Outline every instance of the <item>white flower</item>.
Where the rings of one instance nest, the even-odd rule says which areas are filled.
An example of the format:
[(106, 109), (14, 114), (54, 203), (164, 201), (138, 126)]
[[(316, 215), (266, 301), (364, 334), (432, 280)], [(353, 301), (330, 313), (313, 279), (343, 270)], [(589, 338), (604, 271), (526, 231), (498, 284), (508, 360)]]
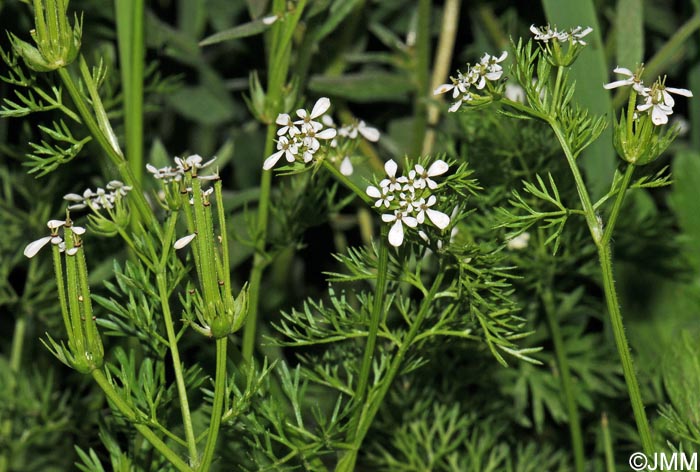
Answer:
[(527, 232), (524, 232), (519, 235), (515, 237), (508, 240), (507, 243), (507, 248), (510, 250), (520, 250), (524, 249), (528, 246), (531, 235)]
[(473, 83), (474, 83), (477, 89), (483, 89), (486, 84), (486, 81), (495, 81), (500, 79), (503, 73), (503, 68), (500, 64), (507, 56), (507, 52), (505, 51), (498, 57), (492, 56), (486, 53), (482, 57), (479, 64), (476, 65), (472, 70), (477, 73), (477, 77)]
[(196, 233), (195, 233), (188, 235), (181, 238), (176, 241), (173, 246), (176, 250), (178, 250), (186, 246), (196, 237)]
[(382, 214), (382, 220), (387, 223), (394, 222), (389, 232), (388, 237), (389, 242), (393, 247), (398, 247), (402, 244), (404, 236), (403, 225), (404, 224), (409, 227), (414, 228), (418, 225), (416, 218), (408, 216), (403, 212), (396, 209), (393, 215), (387, 214)]
[(384, 167), (388, 177), (380, 182), (380, 187), (387, 187), (389, 191), (401, 190), (401, 183), (396, 177), (396, 173), (398, 166), (394, 160), (390, 158), (390, 160), (386, 162)]
[(674, 113), (672, 109), (675, 103), (674, 99), (672, 98), (671, 93), (684, 96), (689, 98), (693, 96), (691, 91), (686, 89), (682, 89), (667, 87), (661, 83), (657, 82), (650, 88), (644, 89), (645, 103), (637, 107), (637, 111), (648, 111), (654, 124), (658, 126), (668, 122), (668, 116)]
[(422, 198), (414, 205), (419, 211), (416, 217), (416, 219), (419, 224), (423, 224), (427, 214), (428, 219), (437, 227), (441, 230), (443, 230), (450, 224), (450, 217), (446, 214), (431, 208), (436, 202), (437, 200), (434, 195), (430, 195), (427, 201)]
[(539, 40), (546, 43), (550, 40), (555, 38), (560, 40), (565, 37), (555, 29), (553, 30), (549, 25), (541, 27), (537, 27), (536, 28), (534, 24), (530, 26), (530, 30), (535, 36), (535, 40)]
[(94, 192), (89, 188), (84, 191), (82, 196), (74, 193), (65, 194), (63, 198), (68, 201), (73, 203), (67, 207), (71, 210), (76, 210), (88, 207), (94, 211), (98, 211), (102, 208), (110, 209), (114, 208), (114, 203), (126, 195), (132, 188), (119, 181), (114, 180), (107, 183), (108, 192), (99, 186)]
[(295, 140), (291, 140), (285, 136), (283, 136), (278, 140), (277, 147), (278, 151), (271, 155), (264, 161), (263, 168), (265, 170), (270, 170), (278, 162), (282, 155), (285, 155), (286, 160), (290, 163), (294, 161), (299, 152), (299, 142)]
[(376, 187), (374, 186), (368, 186), (366, 190), (367, 195), (378, 200), (375, 203), (375, 207), (379, 207), (384, 206), (388, 209), (395, 197), (394, 195), (389, 193), (389, 189), (388, 186), (382, 186), (381, 191)]
[(303, 109), (296, 110), (296, 113), (300, 120), (295, 121), (294, 124), (302, 125), (302, 131), (308, 131), (309, 127), (317, 131), (321, 130), (323, 128), (323, 124), (314, 120), (324, 114), (330, 108), (330, 100), (326, 97), (321, 97), (316, 102), (310, 113)]
[(355, 139), (358, 137), (358, 133), (369, 141), (374, 142), (378, 141), (380, 137), (379, 131), (375, 128), (367, 125), (365, 121), (361, 120), (359, 122), (349, 125), (343, 127), (338, 130), (338, 135), (351, 139)]
[[(62, 238), (58, 234), (59, 229), (65, 226), (66, 222), (65, 220), (49, 220), (46, 225), (50, 230), (50, 235), (43, 237), (28, 244), (25, 248), (23, 253), (26, 257), (31, 258), (35, 256), (41, 249), (49, 243), (58, 246), (62, 253), (65, 249), (65, 244)], [(86, 232), (85, 228), (77, 226), (71, 228), (73, 233), (78, 236), (82, 235)], [(66, 253), (73, 255), (77, 252), (78, 248), (74, 247)]]
[(448, 164), (442, 160), (436, 160), (427, 170), (422, 166), (416, 163), (415, 168), (418, 178), (415, 184), (416, 188), (423, 188), (427, 185), (428, 188), (433, 189), (437, 188), (437, 183), (430, 179), (430, 177), (440, 176), (449, 170)]
[(641, 78), (639, 77), (629, 69), (622, 67), (616, 67), (613, 72), (617, 74), (624, 75), (628, 77), (628, 78), (612, 82), (604, 85), (603, 87), (608, 90), (623, 86), (632, 85), (633, 89), (639, 94), (644, 94), (644, 87), (642, 83)]
[(569, 36), (573, 44), (587, 45), (587, 44), (582, 38), (586, 36), (593, 31), (593, 27), (588, 27), (584, 28), (580, 26), (578, 26), (569, 31)]
[(292, 137), (296, 135), (302, 133), (295, 125), (289, 114), (283, 113), (285, 114), (279, 114), (275, 122), (282, 127), (277, 131), (277, 136), (282, 136), (288, 133)]

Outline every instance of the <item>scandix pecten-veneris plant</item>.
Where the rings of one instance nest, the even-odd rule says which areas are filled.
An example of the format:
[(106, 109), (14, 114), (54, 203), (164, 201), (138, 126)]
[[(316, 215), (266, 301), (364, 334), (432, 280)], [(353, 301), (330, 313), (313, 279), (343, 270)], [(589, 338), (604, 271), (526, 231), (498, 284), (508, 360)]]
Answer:
[[(335, 121), (330, 114), (337, 104), (324, 96), (299, 107), (306, 88), (292, 62), (307, 64), (311, 48), (297, 46), (304, 15), (318, 14), (313, 3), (274, 1), (270, 13), (241, 27), (267, 36), (265, 85), (252, 73), (248, 103), (254, 116), (267, 127), (263, 155), (255, 157), (262, 171), (255, 210), (246, 209), (245, 232), (234, 223), (228, 208), (232, 199), (224, 177), (226, 160), (192, 155), (146, 164), (141, 161), (142, 135), (138, 39), (142, 37), (143, 2), (118, 6), (134, 34), (120, 34), (120, 59), (124, 64), (124, 133), (102, 95), (110, 73), (104, 61), (81, 56), (83, 17), (68, 15), (68, 0), (34, 0), (34, 42), (11, 35), (12, 49), (2, 54), (8, 68), (2, 78), (17, 88), (16, 100), (4, 100), (3, 115), (20, 117), (39, 110), (63, 115), (42, 129), (47, 138), (33, 147), (29, 170), (48, 176), (89, 149), (110, 162), (96, 189), (75, 187), (46, 215), (48, 231), (26, 246), (24, 255), (40, 265), (45, 246), (52, 251), (56, 306), (64, 331), (47, 333), (43, 343), (63, 363), (94, 381), (109, 408), (109, 426), (102, 424), (101, 439), (114, 468), (142, 470), (282, 470), (300, 468), (307, 470), (486, 470), (487, 457), (492, 470), (513, 470), (537, 456), (528, 448), (505, 454), (485, 413), (480, 423), (453, 399), (465, 395), (420, 382), (446, 348), (467, 353), (483, 365), (514, 363), (544, 370), (529, 321), (523, 317), (507, 253), (547, 247), (556, 255), (577, 220), (584, 221), (597, 255), (610, 321), (642, 448), (649, 455), (655, 448), (625, 333), (613, 278), (612, 236), (628, 190), (667, 184), (667, 174), (648, 175), (643, 166), (656, 161), (677, 135), (668, 122), (676, 95), (691, 97), (690, 91), (666, 86), (664, 78), (644, 85), (641, 69), (615, 68), (623, 78), (604, 87), (629, 89), (628, 107), (611, 124), (576, 105), (568, 70), (585, 48), (591, 28), (579, 27), (567, 31), (532, 26), (533, 39), (517, 41), (509, 52), (486, 54), (434, 92), (452, 97), (448, 112), (484, 113), (497, 106), (501, 120), (538, 121), (548, 127), (562, 152), (579, 201), (568, 200), (562, 175), (545, 168), (524, 176), (524, 192), (515, 190), (493, 225), (483, 214), (485, 193), (471, 167), (460, 155), (393, 155), (380, 162), (368, 147), (382, 140), (378, 129), (340, 109)], [(325, 292), (300, 303), (282, 303), (271, 324), (265, 324), (266, 277), (285, 256), (283, 241), (298, 241), (311, 205), (336, 215), (357, 206), (364, 243), (337, 252)], [(575, 381), (557, 320), (546, 309), (576, 471), (584, 470), (588, 458)], [(622, 161), (609, 190), (595, 202), (579, 168), (580, 155), (608, 125), (614, 127), (614, 146)], [(127, 249), (112, 261), (103, 287), (98, 281), (100, 241), (109, 238)], [(418, 34), (416, 88), (427, 88), (427, 43)], [(248, 275), (236, 269), (233, 253), (241, 246), (252, 248)], [(79, 449), (83, 470), (101, 470), (104, 457)], [(543, 449), (541, 468), (567, 461)], [(426, 97), (416, 94), (415, 113), (428, 117)], [(426, 124), (417, 119), (412, 129), (420, 145)], [(376, 438), (390, 424), (396, 439)], [(475, 376), (473, 390), (494, 387)], [(506, 228), (506, 240), (495, 244), (492, 236)], [(543, 290), (545, 305), (554, 306), (554, 295)], [(212, 45), (227, 39), (225, 34), (204, 42)], [(280, 233), (276, 219), (291, 222)], [(418, 28), (430, 28), (423, 14)], [(421, 13), (431, 5), (421, 0)]]

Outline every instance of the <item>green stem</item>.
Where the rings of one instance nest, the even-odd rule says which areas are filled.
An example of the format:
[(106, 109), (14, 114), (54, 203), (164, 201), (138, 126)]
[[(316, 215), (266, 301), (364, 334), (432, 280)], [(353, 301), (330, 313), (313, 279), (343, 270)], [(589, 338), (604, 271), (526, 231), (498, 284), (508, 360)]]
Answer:
[(227, 353), (227, 337), (216, 339), (216, 367), (214, 397), (208, 435), (203, 457), (199, 470), (203, 472), (207, 472), (212, 462), (222, 418), (223, 404), (226, 391), (226, 375)]
[[(650, 455), (654, 452), (649, 426), (641, 396), (623, 324), (613, 276), (611, 250), (608, 242), (604, 237), (601, 223), (597, 219), (588, 193), (572, 152), (562, 131), (554, 120), (549, 118), (548, 122), (554, 131), (565, 154), (571, 171), (573, 175), (586, 220), (589, 230), (598, 249), (599, 258), (606, 300), (613, 329), (614, 336), (629, 394), (637, 427), (645, 454)], [(609, 239), (614, 227), (615, 220), (613, 218), (605, 232)], [(614, 209), (620, 205), (622, 196), (618, 196)], [(629, 168), (625, 175), (628, 180), (631, 176), (631, 172)], [(621, 191), (624, 197), (624, 186)]]
[[(66, 68), (62, 68), (57, 70), (61, 79), (69, 93), (74, 103), (77, 108), (83, 122), (88, 129), (90, 133), (100, 146), (106, 153), (112, 164), (116, 166), (120, 173), (126, 185), (132, 186), (134, 190), (130, 194), (130, 201), (134, 203), (136, 210), (142, 221), (150, 222), (154, 220), (153, 213), (142, 192), (141, 186), (135, 178), (129, 167), (127, 162), (121, 154), (115, 150), (109, 138), (101, 129), (70, 74)], [(158, 232), (160, 231), (158, 225), (151, 226)]]
[(603, 412), (601, 419), (601, 425), (603, 436), (604, 451), (605, 453), (606, 472), (615, 472), (616, 469), (615, 464), (613, 450), (613, 446), (609, 428), (609, 424), (607, 414)]
[(573, 383), (563, 337), (561, 331), (558, 318), (556, 319), (553, 295), (551, 289), (552, 278), (550, 274), (547, 281), (548, 285), (541, 287), (541, 295), (544, 309), (553, 342), (560, 378), (561, 387), (565, 400), (568, 416), (571, 441), (574, 456), (575, 468), (576, 472), (584, 472), (585, 466), (584, 445), (578, 409), (573, 389)]
[[(365, 396), (372, 368), (372, 364), (380, 322), (384, 314), (385, 295), (387, 286), (388, 264), (389, 249), (386, 243), (387, 231), (387, 225), (384, 225), (381, 232), (381, 238), (379, 242), (379, 247), (377, 273), (373, 305), (370, 315), (370, 323), (358, 380), (357, 386), (354, 397), (354, 402), (359, 406), (364, 404), (365, 400)], [(358, 408), (354, 417), (351, 423), (355, 427), (351, 427), (348, 432), (348, 442), (352, 441), (356, 432), (355, 429), (359, 424), (360, 417), (358, 413), (362, 411)]]
[(628, 165), (624, 175), (609, 217), (607, 223), (602, 239), (602, 244), (608, 244), (610, 240), (623, 202), (633, 174), (635, 169), (635, 165), (629, 164)]
[(169, 305), (169, 297), (167, 286), (165, 270), (167, 258), (167, 253), (169, 250), (177, 219), (177, 214), (175, 213), (170, 216), (167, 222), (165, 229), (164, 241), (166, 246), (156, 274), (156, 278), (158, 293), (163, 313), (164, 322), (175, 375), (176, 383), (188, 450), (190, 457), (190, 462), (194, 464), (198, 461), (198, 454), (185, 383), (183, 375), (182, 368), (174, 325)]
[(116, 0), (115, 5), (119, 55), (123, 88), (126, 149), (131, 170), (138, 182), (142, 182), (143, 166), (143, 91), (144, 69), (144, 0)]
[(335, 472), (353, 472), (360, 447), (371, 426), (374, 419), (395, 378), (399, 372), (403, 361), (409, 349), (418, 334), (423, 321), (430, 311), (434, 297), (438, 290), (444, 276), (444, 271), (439, 270), (428, 293), (422, 302), (416, 318), (405, 337), (391, 363), (385, 377), (381, 379), (377, 393), (373, 395), (371, 403), (364, 405), (358, 426), (349, 451), (340, 458)]
[(371, 205), (374, 203), (372, 198), (368, 196), (365, 192), (346, 176), (341, 173), (332, 163), (328, 162), (328, 160), (324, 160), (323, 163), (324, 168), (329, 171), (334, 178), (344, 185), (350, 190), (354, 193), (360, 198), (367, 204)]
[(431, 0), (419, 0), (418, 4), (416, 41), (415, 54), (415, 79), (416, 89), (414, 101), (414, 105), (413, 140), (411, 150), (414, 157), (419, 155), (422, 150), (428, 122), (427, 105), (427, 100), (429, 95), (430, 79), (430, 24)]
[[(263, 271), (268, 261), (264, 254), (265, 250), (268, 222), (272, 172), (263, 170), (261, 182), (261, 190), (258, 210), (257, 231), (253, 265), (249, 279), (249, 310), (244, 328), (242, 346), (243, 361), (247, 364), (251, 362), (255, 346), (259, 303), (259, 294)], [(265, 149), (265, 156), (271, 155), (277, 126), (273, 123), (268, 126)]]
[(102, 370), (94, 369), (91, 374), (93, 378), (103, 391), (107, 397), (122, 414), (132, 421), (136, 430), (148, 441), (175, 467), (182, 472), (195, 472), (147, 426), (141, 423), (135, 412), (121, 397), (114, 389)]
[(640, 437), (644, 453), (650, 456), (654, 451), (652, 438), (636, 375), (628, 343), (625, 332), (614, 282), (610, 245), (606, 243), (598, 246), (599, 259), (603, 277), (603, 283), (614, 336), (624, 375), (637, 427)]
[(600, 246), (602, 235), (602, 227), (596, 216), (591, 200), (590, 196), (586, 187), (572, 151), (570, 148), (564, 133), (556, 122), (551, 118), (546, 120), (550, 125), (553, 130), (566, 157), (570, 169), (573, 176), (586, 221), (590, 232), (596, 245)]
[[(268, 223), (272, 172), (263, 170), (260, 188), (260, 195), (257, 218), (257, 231), (255, 237), (255, 253), (249, 279), (249, 308), (243, 333), (242, 350), (243, 361), (248, 364), (252, 359), (255, 346), (259, 308), (260, 286), (262, 279), (262, 274), (268, 262), (265, 252)], [(268, 69), (270, 73), (267, 90), (267, 102), (270, 107), (269, 111), (271, 116), (276, 116), (281, 108), (281, 97), (288, 70), (292, 36), (306, 4), (306, 0), (300, 0), (294, 13), (283, 22), (278, 22), (271, 28), (270, 43), (270, 52), (268, 60)], [(267, 130), (264, 154), (265, 158), (272, 153), (277, 126), (272, 118)], [(283, 14), (286, 7), (284, 1), (276, 0), (273, 4), (273, 12), (277, 14)]]

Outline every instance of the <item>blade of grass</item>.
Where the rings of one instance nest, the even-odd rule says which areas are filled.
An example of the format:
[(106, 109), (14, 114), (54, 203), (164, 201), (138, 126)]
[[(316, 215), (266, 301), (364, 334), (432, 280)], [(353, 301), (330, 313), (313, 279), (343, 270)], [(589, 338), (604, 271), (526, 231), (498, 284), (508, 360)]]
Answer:
[[(549, 23), (563, 29), (578, 26), (590, 26), (594, 31), (587, 37), (589, 45), (581, 54), (571, 69), (570, 80), (576, 81), (575, 101), (595, 115), (611, 114), (612, 104), (609, 93), (603, 87), (609, 78), (600, 29), (593, 0), (570, 1), (552, 0), (541, 0)], [(612, 128), (608, 127), (595, 142), (590, 145), (578, 159), (585, 173), (591, 195), (595, 199), (600, 197), (609, 189), (615, 169), (615, 156), (612, 145)]]
[(643, 26), (644, 18), (642, 0), (618, 0), (616, 11), (615, 24), (616, 38), (616, 64), (634, 70), (635, 66), (643, 61), (644, 53), (644, 30)]

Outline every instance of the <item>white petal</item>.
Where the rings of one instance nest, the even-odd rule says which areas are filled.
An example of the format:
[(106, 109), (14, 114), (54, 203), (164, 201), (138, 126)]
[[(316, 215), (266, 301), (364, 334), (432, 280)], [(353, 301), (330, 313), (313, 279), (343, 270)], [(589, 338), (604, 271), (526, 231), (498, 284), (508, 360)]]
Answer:
[(625, 75), (631, 77), (634, 75), (632, 71), (629, 69), (622, 67), (617, 67), (612, 71), (618, 74)]
[(373, 198), (381, 198), (381, 193), (378, 188), (377, 188), (373, 186), (368, 186), (366, 190), (367, 195)]
[(340, 168), (340, 170), (341, 174), (347, 176), (352, 175), (353, 171), (353, 166), (349, 158), (349, 157), (346, 156), (341, 163)]
[(64, 199), (69, 201), (78, 202), (83, 202), (84, 198), (82, 195), (79, 195), (74, 193), (71, 193), (64, 195)]
[(78, 253), (79, 247), (74, 247), (67, 250), (66, 249), (66, 254), (69, 256), (73, 256)]
[(195, 233), (188, 235), (181, 238), (176, 241), (173, 246), (176, 250), (178, 250), (186, 246), (196, 237), (196, 233)]
[(448, 112), (455, 112), (461, 107), (462, 101), (460, 100), (456, 102), (455, 102), (448, 108)]
[(438, 95), (444, 93), (445, 93), (451, 90), (455, 87), (454, 84), (444, 84), (440, 85), (436, 88), (435, 89), (433, 93), (434, 95)]
[(149, 163), (147, 163), (146, 166), (147, 170), (152, 173), (154, 174), (158, 173), (158, 169), (156, 167)]
[(677, 88), (669, 87), (665, 87), (666, 91), (671, 93), (681, 95), (689, 98), (694, 96), (690, 90)]
[(284, 154), (284, 150), (275, 153), (270, 156), (264, 161), (263, 168), (265, 170), (269, 170), (273, 168), (275, 164), (279, 161), (280, 157)]
[(47, 223), (48, 228), (51, 229), (56, 229), (65, 225), (65, 221), (63, 220), (49, 220)]
[(382, 221), (387, 222), (391, 222), (395, 220), (396, 220), (396, 215), (392, 214), (382, 214), (381, 217)]
[(448, 215), (439, 211), (428, 208), (426, 211), (428, 217), (433, 224), (440, 229), (443, 230), (449, 225), (450, 219)]
[(380, 137), (379, 131), (375, 128), (367, 126), (364, 126), (364, 122), (360, 122), (361, 126), (358, 129), (359, 133), (367, 140), (373, 142), (377, 142)]
[(654, 106), (652, 110), (652, 121), (656, 126), (660, 125), (668, 123), (668, 117), (666, 113), (658, 106)]
[(314, 136), (318, 139), (322, 139), (326, 140), (328, 139), (332, 139), (336, 136), (337, 132), (334, 128), (328, 128), (318, 133)]
[(317, 100), (314, 106), (311, 113), (311, 119), (316, 118), (325, 113), (329, 108), (331, 104), (330, 100), (326, 97), (322, 97)]
[(86, 231), (85, 227), (75, 226), (71, 228), (72, 232), (78, 235), (83, 235)]
[(396, 170), (397, 172), (398, 167), (396, 163), (393, 159), (390, 159), (390, 160), (386, 162), (384, 167), (386, 172), (388, 176), (393, 177), (396, 175)]
[(445, 161), (441, 160), (436, 160), (429, 168), (427, 174), (431, 177), (441, 175), (449, 170), (449, 166)]
[(290, 124), (289, 123), (291, 122), (291, 118), (289, 114), (284, 113), (280, 113), (276, 119), (275, 123), (279, 125), (285, 126)]
[(623, 86), (630, 85), (633, 83), (630, 79), (625, 79), (623, 80), (616, 81), (606, 84), (604, 84), (603, 87), (608, 90)]
[(24, 251), (24, 255), (29, 258), (34, 257), (52, 238), (52, 236), (46, 236), (30, 243), (26, 247)]
[(262, 23), (269, 26), (270, 25), (271, 25), (277, 21), (279, 17), (276, 15), (272, 15), (262, 18)]
[(404, 235), (403, 228), (401, 221), (397, 220), (392, 226), (389, 232), (388, 237), (389, 242), (393, 247), (398, 247), (402, 244)]
[(500, 63), (501, 62), (507, 58), (508, 54), (508, 52), (507, 51), (503, 51), (501, 55), (496, 59), (496, 62)]
[(416, 218), (408, 216), (404, 216), (401, 221), (408, 226), (412, 228), (415, 228), (418, 224), (418, 222)]

